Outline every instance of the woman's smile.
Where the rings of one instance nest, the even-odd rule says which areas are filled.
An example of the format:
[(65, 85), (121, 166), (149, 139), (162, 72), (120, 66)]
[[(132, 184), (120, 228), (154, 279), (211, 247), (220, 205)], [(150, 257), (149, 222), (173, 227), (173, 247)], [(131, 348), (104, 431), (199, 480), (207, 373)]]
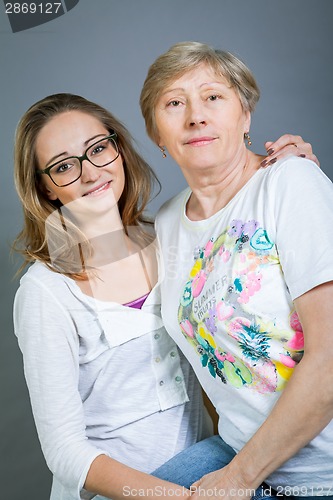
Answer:
[(206, 137), (197, 137), (190, 139), (185, 142), (186, 145), (188, 145), (196, 147), (205, 146), (210, 144), (218, 138), (216, 137), (208, 137), (204, 136)]
[(112, 181), (111, 180), (102, 184), (101, 184), (95, 188), (94, 188), (83, 194), (83, 196), (97, 196), (107, 191), (111, 186)]

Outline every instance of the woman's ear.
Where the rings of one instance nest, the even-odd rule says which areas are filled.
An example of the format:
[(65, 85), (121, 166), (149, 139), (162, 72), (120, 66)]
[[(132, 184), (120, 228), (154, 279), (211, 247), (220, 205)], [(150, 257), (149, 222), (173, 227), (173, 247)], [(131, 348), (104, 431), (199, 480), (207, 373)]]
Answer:
[(245, 111), (244, 114), (244, 133), (248, 133), (249, 129), (250, 131), (251, 119), (251, 115), (250, 111)]
[(47, 196), (49, 200), (54, 201), (58, 199), (57, 195), (51, 190), (47, 188), (45, 188), (46, 196)]
[(49, 200), (54, 201), (58, 199), (57, 195), (48, 187), (42, 182), (40, 182), (40, 189), (42, 192)]
[(158, 131), (156, 127), (156, 125), (155, 125), (153, 133), (153, 142), (159, 147), (161, 147), (161, 139)]

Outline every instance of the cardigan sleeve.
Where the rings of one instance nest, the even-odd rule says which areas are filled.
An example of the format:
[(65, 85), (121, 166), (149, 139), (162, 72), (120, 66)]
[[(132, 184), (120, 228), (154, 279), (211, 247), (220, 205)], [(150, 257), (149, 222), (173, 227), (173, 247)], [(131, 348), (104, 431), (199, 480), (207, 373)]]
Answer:
[(79, 367), (79, 343), (74, 324), (69, 313), (52, 292), (51, 283), (47, 283), (47, 279), (42, 282), (26, 275), (21, 281), (21, 285), (16, 295), (14, 305), (14, 328), (23, 356), (25, 377), (28, 387), (33, 413), (42, 450), (49, 468), (56, 478), (70, 491), (73, 498), (79, 499), (91, 463), (98, 455), (106, 453), (89, 443), (85, 431), (85, 421), (82, 403), (78, 389)]

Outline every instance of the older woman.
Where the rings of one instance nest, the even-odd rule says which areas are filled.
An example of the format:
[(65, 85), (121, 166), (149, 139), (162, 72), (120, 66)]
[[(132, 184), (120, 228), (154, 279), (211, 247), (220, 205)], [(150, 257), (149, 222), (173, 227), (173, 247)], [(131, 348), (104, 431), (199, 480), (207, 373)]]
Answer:
[[(197, 479), (214, 468), (208, 464), (217, 457), (218, 469), (195, 483), (194, 499), (200, 494), (217, 498), (246, 498), (264, 481), (280, 495), (333, 498), (333, 363), (332, 310), (333, 290), (332, 228), (333, 224), (332, 183), (309, 159), (290, 156), (282, 160), (273, 154), (273, 167), (262, 169), (263, 158), (248, 149), (251, 114), (259, 97), (258, 87), (249, 69), (233, 55), (199, 43), (190, 42), (174, 45), (151, 66), (141, 94), (141, 106), (149, 135), (164, 153), (165, 148), (179, 165), (190, 187), (164, 205), (157, 218), (157, 226), (165, 262), (165, 274), (162, 286), (162, 314), (167, 330), (186, 355), (219, 415), (219, 435), (201, 443), (179, 457), (175, 467), (163, 466), (159, 473), (167, 478), (177, 468), (172, 478), (176, 483), (197, 466)], [(290, 153), (298, 153), (297, 147), (290, 145)]]

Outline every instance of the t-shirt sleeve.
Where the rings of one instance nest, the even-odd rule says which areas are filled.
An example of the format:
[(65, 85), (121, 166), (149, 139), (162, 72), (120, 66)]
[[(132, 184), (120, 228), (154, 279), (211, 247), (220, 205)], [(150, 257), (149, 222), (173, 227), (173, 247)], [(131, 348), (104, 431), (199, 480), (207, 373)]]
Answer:
[(78, 499), (92, 461), (103, 452), (90, 444), (87, 439), (85, 431), (85, 421), (82, 403), (78, 389), (79, 370), (78, 337), (75, 331), (75, 326), (69, 314), (52, 293), (52, 283), (42, 283), (32, 278), (25, 277), (15, 297), (14, 310), (14, 328), (23, 355), (25, 376), (28, 387), (35, 421), (44, 456), (51, 471), (57, 478), (71, 493), (71, 497)]
[(281, 163), (271, 176), (271, 183), (268, 187), (268, 194), (273, 196), (275, 224), (276, 228), (276, 243), (279, 256), (286, 282), (293, 300), (313, 288), (323, 283), (333, 280), (333, 261), (332, 257), (333, 231), (333, 186), (331, 181), (314, 163), (309, 160), (293, 157)]

